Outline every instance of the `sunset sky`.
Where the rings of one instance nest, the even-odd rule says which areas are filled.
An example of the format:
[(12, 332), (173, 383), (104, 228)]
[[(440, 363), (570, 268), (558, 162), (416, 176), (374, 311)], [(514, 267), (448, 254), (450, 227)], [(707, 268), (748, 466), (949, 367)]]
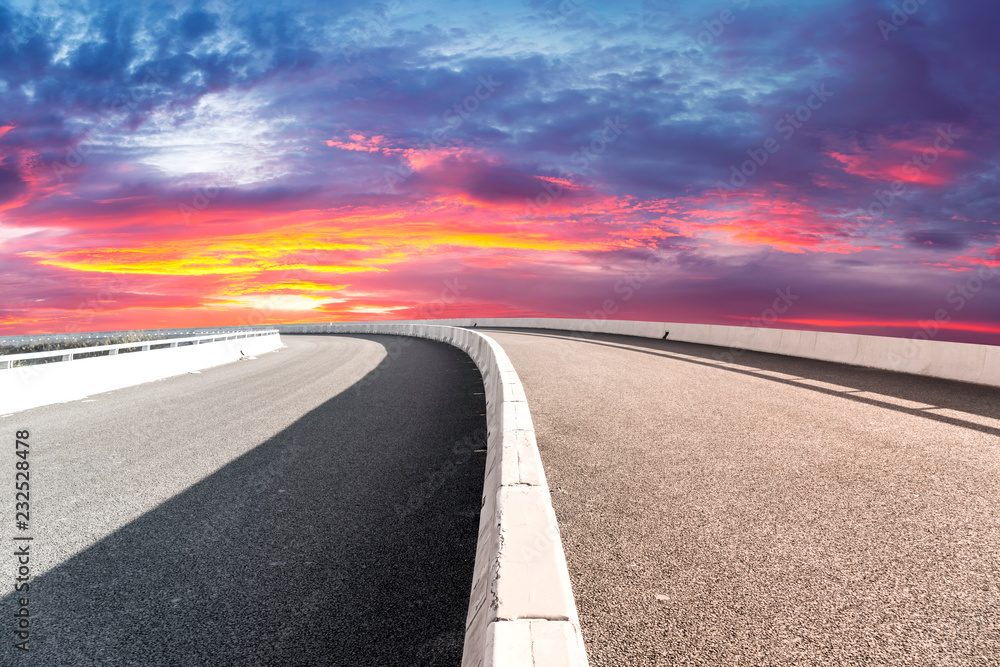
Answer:
[[(766, 319), (767, 326), (909, 336), (935, 320), (933, 338), (1000, 344), (1000, 5), (993, 0), (925, 1), (599, 0), (312, 2), (272, 0), (0, 2), (0, 335), (339, 320), (540, 316), (744, 324)], [(765, 314), (786, 294), (778, 321)]]

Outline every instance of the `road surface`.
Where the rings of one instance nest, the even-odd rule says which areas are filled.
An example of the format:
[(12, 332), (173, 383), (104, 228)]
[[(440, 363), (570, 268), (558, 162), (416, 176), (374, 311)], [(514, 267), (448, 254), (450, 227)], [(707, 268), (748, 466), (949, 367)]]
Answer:
[(996, 665), (1000, 659), (1000, 389), (750, 352), (728, 359), (720, 348), (666, 341), (562, 332), (485, 330), (506, 349), (524, 384), (560, 529), (592, 667), (644, 665)]
[[(466, 354), (448, 345), (418, 339), (360, 336), (282, 336), (287, 347), (254, 359), (0, 418), (8, 444), (0, 458), (8, 476), (6, 548), (0, 665), (90, 665), (457, 665), (460, 660), (476, 544), (485, 457), (485, 404), (480, 374)], [(12, 646), (18, 596), (13, 594), (14, 435), (20, 429), (29, 430), (31, 525), (30, 568), (30, 654), (20, 654)]]

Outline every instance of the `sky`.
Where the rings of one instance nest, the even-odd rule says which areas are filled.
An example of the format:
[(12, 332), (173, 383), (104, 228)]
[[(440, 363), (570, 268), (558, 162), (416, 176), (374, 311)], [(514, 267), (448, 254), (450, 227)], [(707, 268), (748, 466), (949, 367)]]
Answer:
[(1000, 5), (990, 0), (615, 1), (588, 0), (323, 2), (207, 0), (203, 2), (84, 1), (0, 2), (0, 335), (293, 322), (533, 316), (690, 322), (821, 330), (1000, 344)]

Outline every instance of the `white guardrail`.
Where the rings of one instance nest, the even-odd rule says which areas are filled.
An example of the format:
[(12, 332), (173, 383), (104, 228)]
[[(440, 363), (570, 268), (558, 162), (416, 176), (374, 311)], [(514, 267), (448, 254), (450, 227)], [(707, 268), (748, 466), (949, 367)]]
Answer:
[(278, 329), (284, 334), (330, 333), (390, 334), (426, 338), (450, 344), (468, 353), (483, 375), (487, 406), (487, 456), (474, 575), (466, 623), (462, 667), (586, 667), (588, 663), (563, 550), (525, 394), (517, 374), (504, 350), (491, 338), (474, 330), (430, 324), (355, 323), (347, 324), (282, 325)]
[(268, 335), (279, 335), (279, 330), (273, 330), (206, 335), (182, 338), (157, 339), (148, 341), (135, 342), (98, 346), (88, 346), (64, 349), (13, 354), (0, 356), (0, 369), (10, 369), (19, 361), (47, 359), (59, 357), (59, 361), (71, 361), (78, 355), (87, 355), (86, 359), (97, 356), (92, 353), (108, 351), (108, 356), (116, 355), (122, 352), (147, 351), (154, 349), (174, 348), (216, 342), (258, 337)]
[(176, 338), (162, 338), (146, 341), (22, 353), (0, 356), (0, 414), (9, 414), (45, 405), (81, 399), (97, 394), (200, 370), (275, 350), (282, 346), (278, 329), (221, 332)]

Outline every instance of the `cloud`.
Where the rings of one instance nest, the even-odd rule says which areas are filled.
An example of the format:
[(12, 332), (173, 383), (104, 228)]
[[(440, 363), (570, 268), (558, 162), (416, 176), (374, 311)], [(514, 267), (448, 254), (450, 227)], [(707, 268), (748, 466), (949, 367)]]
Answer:
[(937, 230), (933, 231), (926, 231), (916, 232), (910, 235), (907, 239), (909, 243), (915, 246), (930, 246), (936, 249), (951, 251), (962, 249), (969, 245), (969, 239), (965, 238), (961, 233), (943, 230)]
[(184, 40), (189, 42), (196, 41), (217, 31), (219, 27), (219, 19), (218, 15), (205, 11), (192, 8), (183, 14), (179, 20), (179, 31), (181, 36)]
[[(646, 2), (639, 13), (614, 4), (581, 4), (567, 16), (552, 2), (441, 7), (430, 3), (265, 3), (84, 3), (66, 10), (0, 8), (0, 82), (5, 100), (0, 125), (0, 258), (21, 306), (1, 324), (8, 332), (59, 326), (78, 317), (70, 302), (53, 296), (63, 284), (81, 299), (108, 275), (127, 275), (136, 287), (87, 322), (154, 322), (236, 321), (274, 298), (267, 317), (405, 316), (436, 300), (447, 276), (462, 276), (469, 289), (440, 313), (586, 314), (612, 298), (622, 316), (728, 322), (755, 317), (776, 288), (801, 286), (795, 326), (864, 327), (863, 322), (914, 322), (936, 307), (956, 276), (996, 260), (1000, 196), (999, 103), (998, 43), (988, 27), (1000, 10), (986, 1), (926, 4), (912, 21), (884, 40), (876, 24), (892, 7), (855, 0), (795, 4), (733, 3), (733, 21), (702, 36), (719, 11), (697, 2)], [(626, 303), (614, 286), (637, 271), (651, 253), (660, 258), (655, 272)], [(977, 326), (996, 320), (997, 290), (991, 286), (968, 312)], [(986, 335), (962, 328), (957, 324), (941, 336)]]

